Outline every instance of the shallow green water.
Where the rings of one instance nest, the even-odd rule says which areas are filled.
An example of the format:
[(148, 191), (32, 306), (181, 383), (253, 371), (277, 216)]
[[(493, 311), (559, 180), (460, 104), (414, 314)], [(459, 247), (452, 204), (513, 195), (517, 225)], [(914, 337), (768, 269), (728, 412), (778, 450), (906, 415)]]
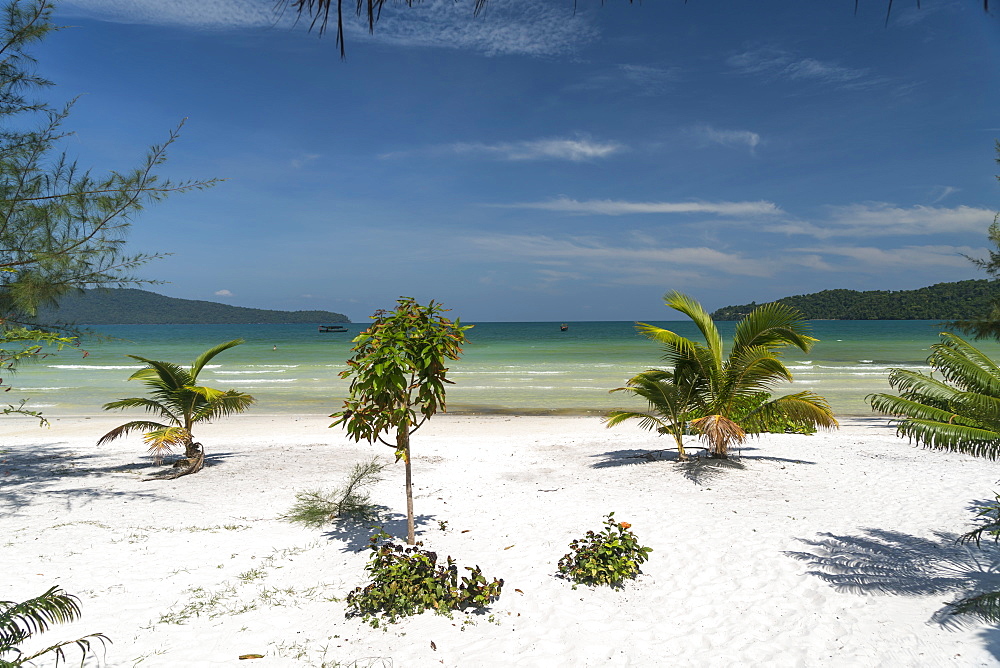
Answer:
[[(95, 414), (106, 401), (143, 394), (141, 385), (125, 380), (141, 364), (125, 356), (129, 353), (187, 364), (207, 347), (239, 336), (248, 342), (219, 356), (202, 377), (206, 384), (249, 392), (259, 398), (255, 413), (329, 413), (338, 409), (348, 384), (337, 376), (350, 352), (350, 338), (366, 325), (352, 324), (348, 333), (320, 333), (311, 325), (226, 325), (100, 326), (100, 332), (118, 339), (107, 342), (84, 341), (85, 358), (80, 351), (65, 351), (23, 368), (13, 380), (16, 389), (6, 395), (11, 402), (26, 396), (35, 407), (50, 415)], [(580, 322), (561, 332), (557, 323), (481, 323), (469, 332), (470, 342), (462, 359), (452, 365), (449, 408), (456, 411), (564, 412), (599, 412), (629, 404), (623, 395), (607, 393), (635, 373), (659, 364), (659, 347), (635, 333), (631, 322)], [(809, 354), (786, 352), (785, 361), (797, 378), (792, 389), (811, 389), (828, 398), (839, 415), (866, 414), (865, 394), (886, 389), (887, 370), (892, 367), (924, 368), (929, 346), (937, 340), (938, 324), (930, 321), (814, 321), (811, 332), (821, 340)], [(655, 323), (689, 337), (698, 336), (691, 322)], [(1000, 344), (989, 342), (980, 346), (993, 357), (1000, 356)], [(732, 333), (733, 323), (719, 323), (725, 337)]]

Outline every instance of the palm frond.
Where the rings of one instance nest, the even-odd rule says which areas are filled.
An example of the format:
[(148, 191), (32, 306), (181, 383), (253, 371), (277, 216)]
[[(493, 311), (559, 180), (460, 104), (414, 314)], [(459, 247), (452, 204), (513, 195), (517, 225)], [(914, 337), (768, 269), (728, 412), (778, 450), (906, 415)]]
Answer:
[(139, 421), (131, 421), (113, 429), (99, 439), (96, 445), (100, 445), (137, 431), (147, 432), (159, 429), (167, 429), (171, 426), (149, 421), (137, 420)]
[(981, 522), (972, 530), (960, 536), (958, 542), (962, 544), (973, 542), (979, 548), (984, 533), (988, 534), (993, 538), (994, 542), (1000, 542), (1000, 495), (995, 494), (995, 501), (978, 507), (977, 519)]
[(764, 403), (757, 411), (763, 422), (780, 415), (795, 421), (826, 429), (836, 429), (839, 425), (827, 400), (811, 391), (804, 391), (780, 397)]
[(143, 439), (149, 447), (148, 452), (153, 458), (156, 465), (161, 465), (165, 455), (173, 452), (173, 446), (186, 446), (192, 441), (192, 436), (189, 430), (179, 426), (170, 426), (145, 433)]
[(216, 400), (225, 394), (225, 391), (204, 386), (186, 386), (183, 390), (197, 395), (204, 399), (207, 402), (211, 402)]
[(157, 413), (161, 418), (180, 423), (179, 421), (164, 402), (143, 397), (132, 397), (118, 400), (107, 403), (101, 407), (105, 410), (121, 410), (137, 408), (141, 408), (150, 413)]
[(615, 410), (608, 413), (602, 420), (608, 428), (613, 427), (627, 420), (633, 419), (638, 420), (640, 428), (647, 430), (668, 430), (671, 426), (659, 417), (650, 413), (631, 411)]
[[(50, 646), (35, 652), (30, 655), (19, 657), (17, 662), (12, 665), (18, 666), (35, 662), (33, 661), (39, 657), (50, 653), (54, 653), (56, 657), (56, 666), (60, 660), (67, 661), (65, 653), (63, 648), (75, 644), (82, 654), (81, 667), (84, 663), (87, 655), (92, 652), (92, 639), (98, 640), (104, 645), (112, 642), (107, 636), (102, 633), (94, 633), (73, 640), (63, 641)], [(4, 666), (1, 661), (0, 666)]]
[(77, 645), (84, 654), (84, 659), (91, 648), (91, 639), (98, 639), (103, 643), (111, 641), (101, 633), (87, 635), (78, 639), (60, 642), (25, 656), (17, 646), (35, 634), (47, 631), (52, 625), (74, 621), (80, 617), (81, 612), (77, 598), (64, 592), (57, 586), (53, 586), (40, 596), (22, 602), (0, 601), (0, 656), (13, 651), (19, 655), (16, 661), (10, 662), (0, 659), (0, 665), (18, 666), (26, 664), (45, 654), (56, 653), (56, 664), (60, 659), (65, 660), (65, 654), (62, 648), (71, 645)]
[(927, 361), (937, 371), (941, 373), (945, 380), (965, 390), (994, 395), (1000, 395), (1000, 371), (993, 362), (966, 342), (953, 334), (942, 333), (942, 342), (932, 346), (932, 352)]
[(1000, 591), (993, 591), (964, 598), (950, 604), (950, 614), (963, 614), (973, 615), (991, 623), (1000, 622)]
[(780, 302), (760, 305), (737, 323), (734, 334), (733, 350), (737, 351), (747, 347), (762, 347), (768, 349), (779, 348), (792, 345), (807, 353), (818, 340), (807, 334), (808, 324), (799, 311)]
[(709, 446), (709, 451), (715, 455), (722, 457), (728, 456), (728, 451), (731, 444), (741, 444), (746, 440), (747, 434), (740, 425), (724, 415), (714, 414), (692, 420), (689, 424)]
[(222, 393), (211, 401), (207, 401), (199, 406), (192, 416), (192, 422), (211, 421), (215, 419), (245, 412), (257, 400), (252, 396), (232, 389)]
[(912, 418), (908, 418), (899, 421), (897, 425), (897, 434), (910, 438), (924, 446), (952, 451), (992, 459), (1000, 458), (1000, 433), (994, 430), (960, 424)]
[(891, 370), (888, 379), (889, 385), (899, 392), (901, 396), (923, 402), (930, 401), (943, 406), (962, 390), (915, 370), (895, 368)]
[(882, 393), (867, 395), (866, 399), (875, 411), (886, 415), (903, 416), (919, 419), (942, 422), (950, 422), (961, 418), (951, 410), (928, 405), (922, 402), (904, 397)]
[(176, 390), (193, 383), (189, 373), (177, 364), (149, 359), (134, 355), (129, 356), (148, 365), (150, 368), (137, 371), (129, 378), (144, 381), (146, 385), (154, 388), (161, 387), (167, 390)]
[(973, 416), (977, 425), (1000, 431), (1000, 398), (969, 392), (956, 394), (951, 400), (950, 407), (956, 414), (967, 416)]
[(638, 321), (635, 326), (636, 331), (646, 337), (663, 345), (668, 353), (679, 358), (693, 358), (698, 356), (699, 348), (705, 348), (698, 343), (664, 328)]
[(190, 373), (191, 379), (188, 385), (193, 385), (196, 381), (198, 376), (206, 364), (219, 354), (224, 351), (244, 343), (244, 339), (236, 339), (220, 344), (204, 352), (196, 358), (191, 367)]
[(962, 338), (952, 333), (946, 332), (941, 332), (939, 336), (942, 340), (939, 346), (953, 349), (974, 362), (983, 369), (987, 371), (993, 376), (1000, 379), (1000, 370), (994, 360), (989, 357), (977, 348)]
[(731, 353), (725, 365), (724, 391), (720, 392), (720, 398), (727, 403), (736, 397), (754, 393), (770, 391), (778, 382), (791, 382), (793, 378), (791, 373), (772, 351), (762, 346), (751, 346), (735, 350)]
[(5, 647), (6, 639), (14, 636), (31, 635), (47, 631), (51, 625), (75, 621), (80, 615), (79, 601), (75, 596), (63, 593), (58, 586), (54, 586), (39, 596), (22, 602), (0, 601), (0, 648)]
[(723, 345), (721, 336), (714, 322), (708, 312), (703, 308), (701, 304), (689, 296), (676, 291), (670, 291), (664, 297), (664, 302), (667, 306), (688, 316), (695, 324), (701, 332), (711, 353), (717, 367), (721, 367), (723, 355)]

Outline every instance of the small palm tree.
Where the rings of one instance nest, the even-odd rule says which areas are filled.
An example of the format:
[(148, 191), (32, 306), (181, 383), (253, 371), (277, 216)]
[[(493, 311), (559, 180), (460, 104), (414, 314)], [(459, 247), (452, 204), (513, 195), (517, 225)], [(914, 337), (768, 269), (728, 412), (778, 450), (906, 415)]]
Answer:
[(941, 380), (915, 370), (891, 369), (888, 384), (900, 394), (880, 393), (869, 395), (868, 399), (874, 410), (889, 415), (899, 416), (896, 426), (898, 435), (907, 437), (927, 447), (949, 450), (992, 459), (1000, 458), (1000, 369), (995, 362), (959, 336), (949, 333), (940, 333), (941, 341), (931, 346), (931, 353), (926, 362), (942, 376)]
[(99, 445), (135, 431), (145, 431), (144, 438), (157, 464), (161, 463), (164, 455), (171, 452), (173, 446), (183, 446), (189, 467), (179, 475), (193, 473), (201, 469), (204, 463), (204, 448), (194, 441), (192, 430), (194, 423), (204, 422), (245, 411), (256, 400), (251, 395), (233, 390), (222, 391), (197, 384), (199, 374), (208, 362), (222, 352), (242, 343), (243, 339), (237, 339), (216, 346), (202, 353), (187, 371), (174, 363), (157, 361), (134, 355), (128, 356), (148, 365), (128, 378), (143, 381), (153, 396), (126, 398), (103, 405), (104, 410), (140, 408), (157, 415), (160, 421), (146, 420), (132, 420), (110, 431), (98, 440)]
[(687, 430), (688, 417), (695, 408), (695, 387), (691, 384), (675, 382), (674, 374), (670, 371), (650, 370), (638, 374), (627, 381), (627, 386), (611, 390), (611, 392), (625, 391), (646, 400), (649, 405), (649, 412), (629, 411), (612, 411), (604, 419), (607, 426), (612, 427), (630, 419), (639, 419), (641, 428), (655, 430), (664, 435), (668, 434), (673, 437), (681, 460), (688, 459), (682, 440)]
[(22, 602), (0, 601), (0, 667), (26, 665), (44, 654), (55, 653), (57, 664), (60, 659), (66, 660), (63, 648), (69, 645), (76, 645), (85, 656), (91, 651), (91, 639), (98, 639), (102, 644), (111, 641), (101, 633), (90, 634), (74, 640), (60, 642), (27, 656), (17, 647), (36, 633), (45, 632), (53, 624), (75, 621), (81, 614), (77, 598), (60, 591), (59, 587), (55, 586), (39, 596)]
[(748, 401), (770, 391), (779, 383), (792, 381), (792, 375), (778, 358), (778, 350), (792, 345), (806, 353), (817, 340), (805, 334), (806, 322), (798, 311), (779, 303), (762, 305), (743, 318), (736, 326), (732, 350), (725, 356), (721, 336), (713, 320), (697, 301), (674, 290), (664, 296), (665, 305), (690, 317), (705, 338), (704, 344), (688, 339), (666, 329), (637, 322), (636, 331), (662, 344), (668, 369), (647, 371), (631, 379), (624, 390), (646, 399), (650, 408), (648, 412), (614, 411), (605, 419), (609, 427), (628, 419), (639, 419), (642, 426), (673, 435), (683, 459), (682, 435), (690, 430), (696, 432), (705, 441), (712, 456), (727, 457), (730, 445), (743, 442), (747, 435), (764, 431), (776, 419), (785, 418), (809, 425), (831, 428), (838, 426), (831, 409), (825, 399), (808, 390), (764, 401), (747, 413)]

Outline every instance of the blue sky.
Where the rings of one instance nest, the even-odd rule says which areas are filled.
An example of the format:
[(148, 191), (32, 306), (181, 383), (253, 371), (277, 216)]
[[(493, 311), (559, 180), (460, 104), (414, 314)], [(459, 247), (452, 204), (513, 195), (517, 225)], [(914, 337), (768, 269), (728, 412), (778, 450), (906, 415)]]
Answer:
[(59, 5), (56, 22), (72, 26), (52, 36), (36, 51), (41, 72), (56, 82), (55, 100), (81, 96), (69, 121), (68, 152), (100, 170), (129, 168), (183, 118), (189, 118), (163, 172), (173, 178), (227, 178), (214, 189), (172, 197), (142, 214), (130, 235), (133, 250), (174, 253), (143, 268), (144, 277), (170, 282), (151, 288), (167, 295), (265, 308), (335, 310), (359, 322), (400, 295), (442, 301), (464, 320), (658, 320), (671, 317), (660, 300), (667, 289), (686, 291), (711, 308), (833, 288), (904, 289), (982, 276), (961, 254), (984, 254), (986, 230), (1000, 206), (994, 143), (1000, 136), (1000, 16), (984, 14), (977, 0), (898, 1), (885, 27), (886, 0), (832, 2), (669, 0), (630, 5), (622, 0), (555, 0), (494, 0), (485, 15), (473, 20), (470, 1), (430, 0), (415, 8), (388, 6), (373, 38), (357, 23), (347, 27), (348, 60), (341, 61), (331, 33), (323, 38), (274, 15), (272, 0), (76, 0)]

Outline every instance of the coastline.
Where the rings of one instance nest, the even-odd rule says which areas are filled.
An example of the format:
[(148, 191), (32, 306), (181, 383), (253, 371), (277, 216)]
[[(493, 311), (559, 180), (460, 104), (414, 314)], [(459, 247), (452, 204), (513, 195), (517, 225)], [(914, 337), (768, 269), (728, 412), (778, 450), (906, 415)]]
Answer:
[[(364, 581), (368, 526), (347, 524), (312, 531), (281, 520), (299, 491), (338, 486), (354, 463), (375, 454), (391, 462), (391, 449), (348, 440), (325, 416), (243, 415), (198, 430), (209, 456), (203, 472), (172, 481), (142, 481), (153, 470), (139, 437), (98, 447), (93, 443), (123, 417), (107, 414), (94, 417), (54, 417), (48, 430), (20, 417), (11, 421), (0, 454), (0, 572), (0, 600), (22, 600), (56, 584), (81, 597), (82, 619), (38, 636), (39, 645), (98, 631), (110, 636), (106, 666), (235, 665), (242, 654), (264, 654), (255, 666), (317, 666), (325, 660), (376, 666), (639, 665), (889, 665), (1000, 666), (998, 631), (982, 623), (940, 624), (934, 616), (963, 592), (958, 580), (979, 578), (999, 551), (991, 544), (978, 553), (954, 545), (952, 536), (970, 527), (972, 503), (990, 499), (1000, 477), (1000, 463), (914, 447), (896, 436), (884, 418), (846, 418), (843, 429), (809, 436), (769, 435), (749, 442), (738, 461), (686, 471), (656, 452), (666, 441), (629, 425), (607, 430), (595, 417), (439, 414), (414, 436), (414, 476), (418, 537), (432, 550), (506, 581), (502, 596), (483, 616), (421, 614), (380, 630), (344, 616), (344, 595)], [(640, 577), (620, 591), (571, 586), (553, 575), (569, 541), (597, 528), (610, 510), (654, 550)], [(401, 466), (389, 466), (385, 480), (372, 488), (372, 500), (386, 508), (385, 529), (399, 536), (404, 505)], [(837, 575), (819, 576), (825, 558), (855, 565)]]

